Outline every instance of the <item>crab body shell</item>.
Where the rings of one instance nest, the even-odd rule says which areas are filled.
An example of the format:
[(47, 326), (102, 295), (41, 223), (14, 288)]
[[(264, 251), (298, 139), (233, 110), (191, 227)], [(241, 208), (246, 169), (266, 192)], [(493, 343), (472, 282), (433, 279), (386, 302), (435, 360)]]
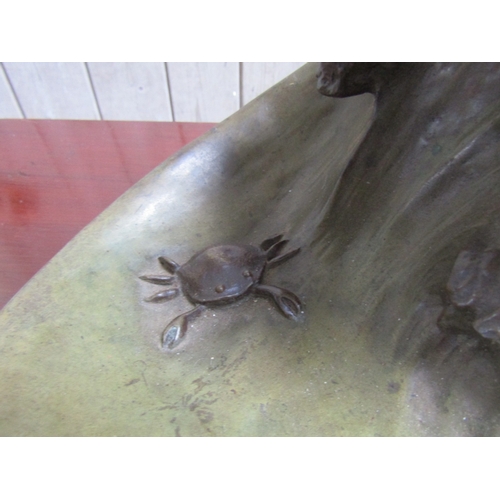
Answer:
[(196, 254), (185, 264), (180, 267), (177, 273), (183, 292), (190, 301), (195, 304), (211, 304), (229, 302), (234, 300), (247, 293), (261, 279), (267, 260), (266, 253), (259, 248), (251, 245), (224, 245), (209, 248)]

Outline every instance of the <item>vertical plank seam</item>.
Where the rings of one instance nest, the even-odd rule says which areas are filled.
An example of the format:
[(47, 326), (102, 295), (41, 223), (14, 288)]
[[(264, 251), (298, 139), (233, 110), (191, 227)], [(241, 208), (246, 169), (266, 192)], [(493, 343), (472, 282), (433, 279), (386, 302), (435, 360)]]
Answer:
[(174, 110), (172, 94), (172, 88), (169, 73), (168, 66), (168, 62), (164, 62), (165, 69), (166, 75), (168, 95), (171, 111), (172, 118), (172, 122), (176, 122), (175, 112)]
[(239, 109), (241, 109), (242, 108), (244, 104), (243, 99), (243, 81), (244, 75), (243, 62), (239, 62)]
[(87, 77), (89, 81), (92, 93), (96, 107), (98, 112), (99, 118), (102, 122), (103, 116), (101, 110), (92, 78), (87, 62), (84, 62), (85, 70), (86, 68)]
[(25, 118), (26, 120), (26, 114), (17, 95), (17, 94), (6, 69), (3, 62), (0, 65), (4, 74), (13, 96), (16, 104), (24, 120)]

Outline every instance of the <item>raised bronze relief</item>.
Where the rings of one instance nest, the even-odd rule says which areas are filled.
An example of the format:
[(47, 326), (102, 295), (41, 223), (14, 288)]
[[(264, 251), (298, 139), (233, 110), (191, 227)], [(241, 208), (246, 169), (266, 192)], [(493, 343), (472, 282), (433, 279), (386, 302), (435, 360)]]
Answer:
[(162, 302), (170, 300), (178, 296), (181, 289), (187, 299), (193, 304), (195, 308), (174, 318), (168, 325), (162, 335), (162, 347), (173, 348), (184, 338), (190, 321), (208, 307), (216, 306), (238, 300), (250, 293), (255, 293), (272, 297), (280, 310), (287, 318), (296, 320), (302, 309), (301, 300), (290, 291), (274, 286), (261, 284), (260, 282), (266, 269), (278, 265), (295, 256), (301, 249), (296, 248), (280, 256), (280, 252), (289, 241), (284, 239), (282, 234), (263, 241), (259, 246), (247, 245), (224, 245), (210, 247), (196, 254), (182, 266), (167, 257), (159, 257), (159, 264), (173, 276), (141, 276), (140, 279), (158, 285), (168, 285), (175, 284), (175, 287), (157, 293), (145, 300), (152, 302)]
[(449, 331), (473, 330), (483, 337), (500, 342), (500, 250), (496, 249), (477, 250), (473, 249), (461, 251), (455, 262), (447, 287), (450, 303), (444, 310), (439, 320), (439, 328)]

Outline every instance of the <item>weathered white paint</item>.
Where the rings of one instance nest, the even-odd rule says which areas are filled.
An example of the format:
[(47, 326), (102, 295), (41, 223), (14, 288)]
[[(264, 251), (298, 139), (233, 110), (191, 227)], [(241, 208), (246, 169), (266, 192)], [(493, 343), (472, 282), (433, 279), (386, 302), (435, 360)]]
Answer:
[(169, 121), (173, 120), (170, 106), (168, 82), (166, 76), (166, 69), (164, 63), (89, 63), (88, 66), (91, 79), (103, 120)]
[(84, 63), (4, 63), (4, 67), (26, 118), (90, 119), (99, 119), (100, 117)]
[(0, 64), (0, 118), (23, 118), (22, 113), (16, 101), (15, 96), (12, 90), (7, 78), (2, 64)]
[(244, 105), (293, 72), (306, 63), (300, 62), (281, 63), (257, 62), (249, 62), (247, 63), (242, 63), (242, 87), (243, 93), (242, 100)]
[(177, 63), (4, 63), (0, 68), (0, 118), (30, 118), (85, 119), (219, 122), (238, 110), (241, 104), (245, 104), (295, 70), (304, 63)]
[(235, 112), (239, 109), (239, 63), (168, 63), (168, 72), (175, 121), (219, 122)]

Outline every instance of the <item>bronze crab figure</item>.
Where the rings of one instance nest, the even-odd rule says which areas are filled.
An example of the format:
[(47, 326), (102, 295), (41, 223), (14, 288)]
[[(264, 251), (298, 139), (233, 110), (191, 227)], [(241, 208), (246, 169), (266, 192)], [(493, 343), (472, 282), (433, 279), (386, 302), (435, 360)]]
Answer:
[(182, 340), (186, 333), (189, 321), (197, 316), (208, 307), (215, 306), (238, 300), (251, 293), (271, 296), (280, 310), (287, 318), (296, 320), (302, 309), (301, 300), (290, 291), (274, 286), (261, 284), (260, 282), (266, 269), (278, 265), (295, 256), (301, 249), (297, 248), (282, 255), (279, 254), (288, 241), (283, 239), (283, 234), (262, 241), (261, 246), (245, 245), (224, 245), (210, 247), (196, 254), (183, 265), (179, 265), (169, 258), (159, 257), (159, 264), (173, 276), (156, 275), (152, 276), (141, 276), (140, 279), (158, 285), (170, 285), (176, 283), (175, 287), (157, 293), (145, 300), (151, 302), (163, 302), (177, 297), (181, 290), (195, 308), (178, 316), (169, 323), (162, 335), (162, 347), (173, 348)]

